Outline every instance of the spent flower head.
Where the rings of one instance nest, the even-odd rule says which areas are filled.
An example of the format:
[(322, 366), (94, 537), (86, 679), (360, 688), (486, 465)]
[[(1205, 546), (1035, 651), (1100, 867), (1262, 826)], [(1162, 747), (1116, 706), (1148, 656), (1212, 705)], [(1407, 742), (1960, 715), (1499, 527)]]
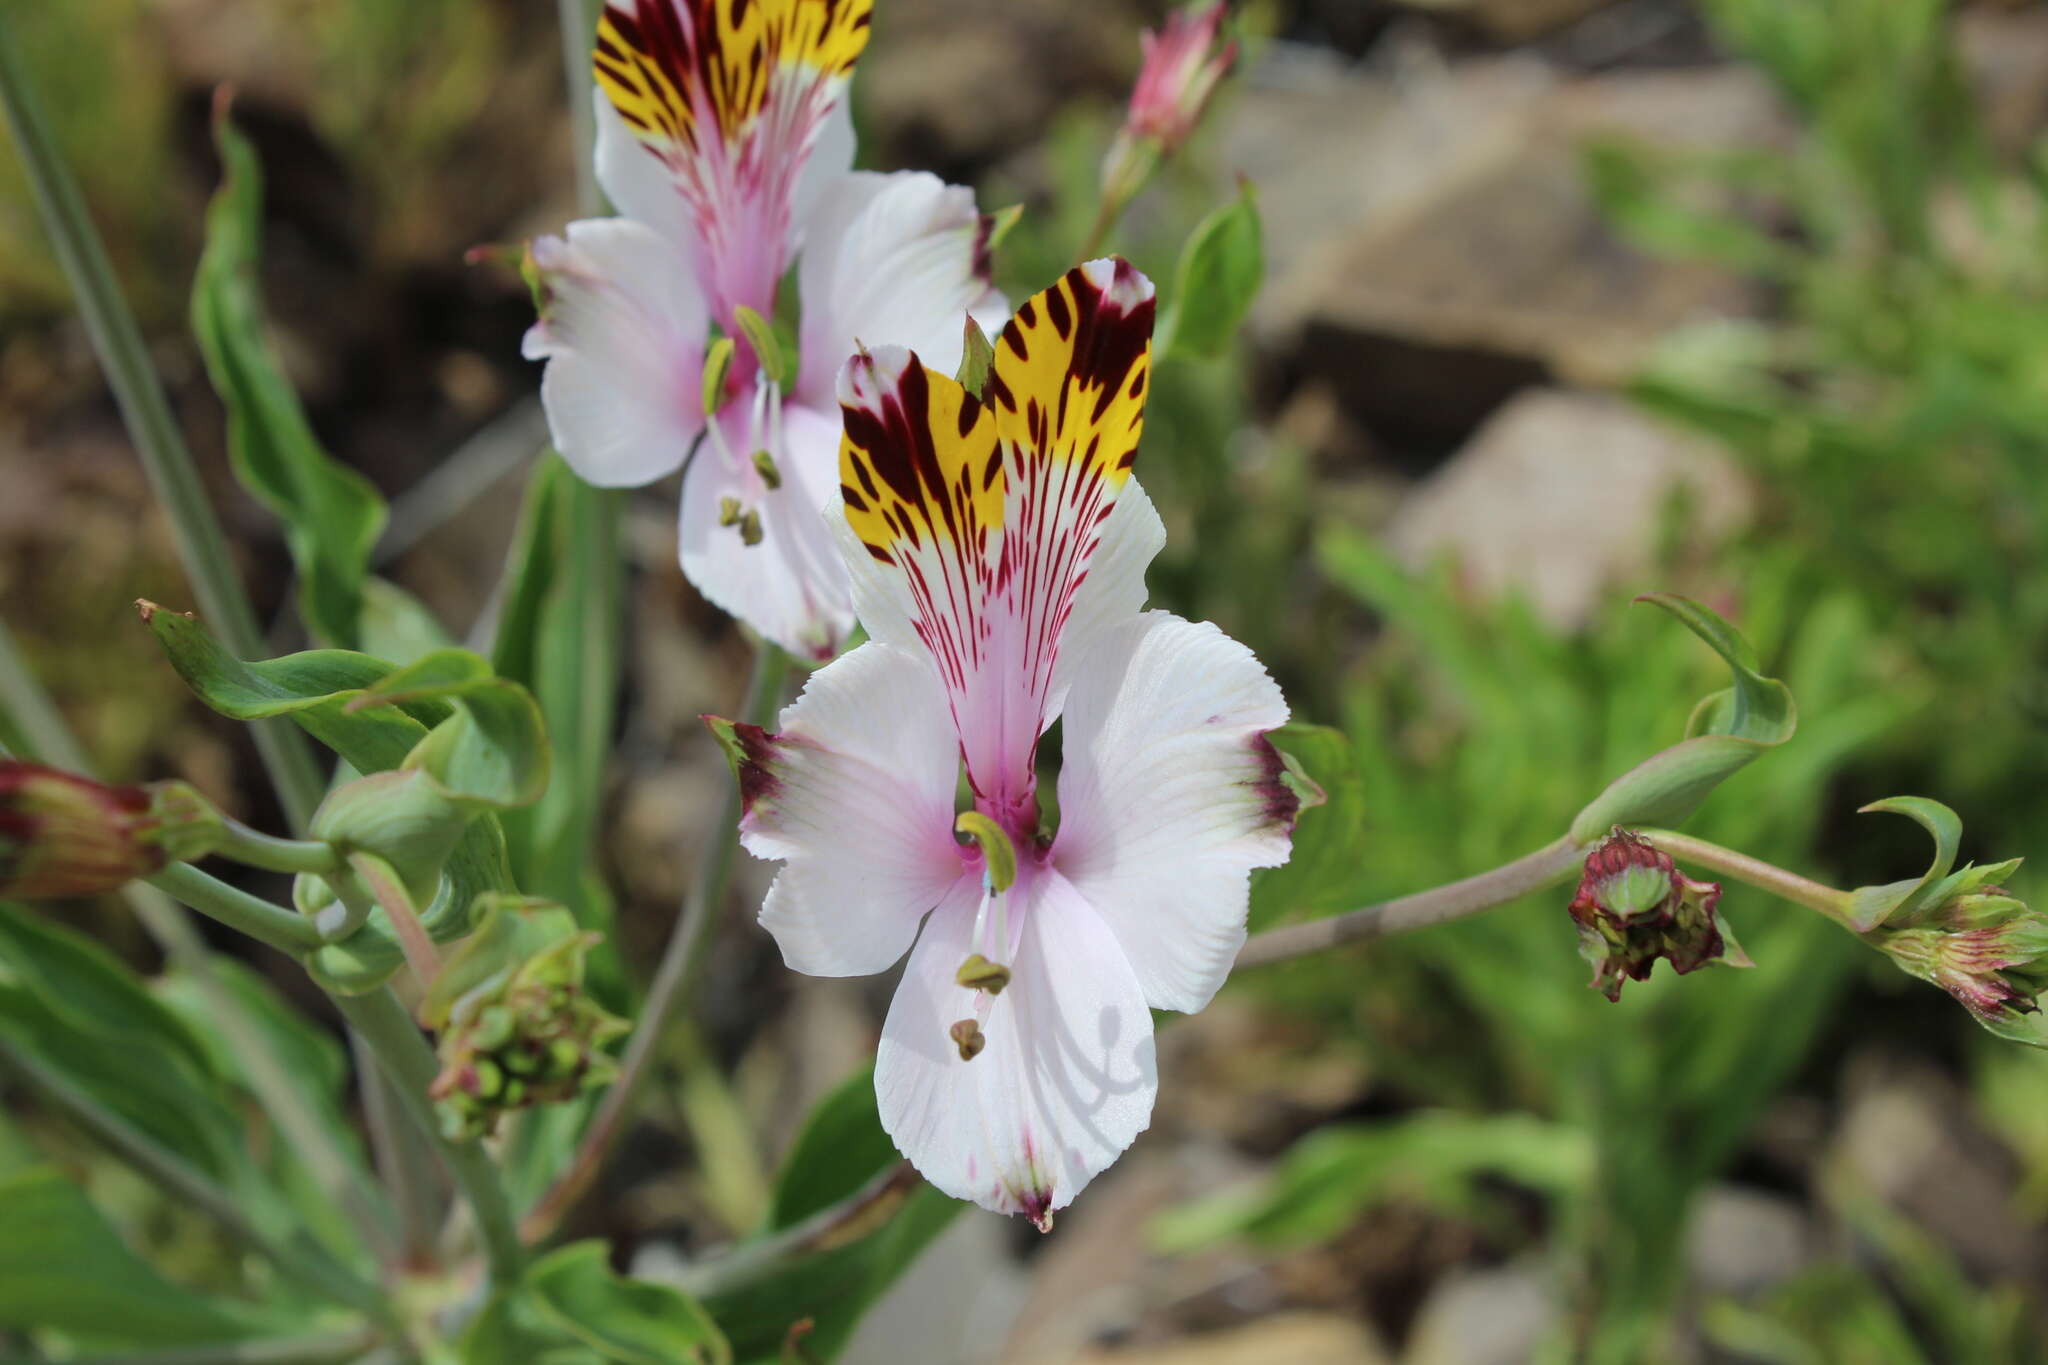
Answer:
[(1657, 959), (1666, 959), (1681, 976), (1717, 960), (1736, 966), (1752, 965), (1717, 910), (1722, 888), (1716, 883), (1694, 881), (1679, 871), (1669, 856), (1632, 832), (1617, 828), (1587, 855), (1580, 883), (1569, 909), (1578, 929), (1581, 953), (1595, 968), (1591, 986), (1618, 1001), (1626, 980), (1647, 980)]

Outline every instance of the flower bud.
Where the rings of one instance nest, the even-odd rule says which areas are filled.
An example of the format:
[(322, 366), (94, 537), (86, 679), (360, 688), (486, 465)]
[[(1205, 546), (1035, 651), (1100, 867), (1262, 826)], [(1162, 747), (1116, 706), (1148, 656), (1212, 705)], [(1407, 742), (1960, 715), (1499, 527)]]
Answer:
[(480, 927), (455, 953), (437, 977), (421, 1010), (426, 1022), (439, 1029), (440, 1072), (430, 1090), (444, 1133), (456, 1140), (488, 1134), (505, 1112), (533, 1105), (563, 1101), (610, 1081), (617, 1067), (602, 1047), (629, 1026), (583, 994), (585, 958), (600, 936), (577, 928), (567, 909), (547, 901), (491, 895), (480, 916)]
[(1752, 965), (1717, 912), (1720, 885), (1685, 878), (1667, 854), (1630, 832), (1618, 828), (1587, 856), (1578, 890), (1569, 908), (1579, 932), (1581, 954), (1594, 966), (1592, 986), (1617, 1001), (1626, 979), (1647, 980), (1658, 957), (1666, 959), (1681, 976), (1717, 960), (1739, 966)]
[(2047, 1025), (2039, 1014), (2038, 995), (2048, 983), (2048, 917), (2033, 911), (1990, 880), (2008, 874), (2016, 864), (2008, 863), (1982, 868), (1969, 867), (1951, 879), (1947, 896), (1901, 925), (1888, 925), (1863, 935), (1905, 972), (1946, 990), (1987, 1029), (2009, 1039), (2041, 1045)]
[[(343, 855), (360, 851), (375, 854), (391, 865), (417, 904), (429, 904), (438, 890), (442, 868), (476, 815), (474, 809), (450, 796), (431, 774), (417, 768), (403, 768), (366, 775), (335, 789), (323, 802), (311, 821), (311, 836), (333, 845)], [(346, 882), (345, 874), (330, 880)], [(359, 899), (371, 899), (365, 891)]]
[(1159, 158), (1174, 153), (1190, 137), (1217, 86), (1234, 63), (1238, 48), (1234, 39), (1218, 45), (1219, 32), (1227, 11), (1227, 0), (1214, 0), (1171, 13), (1162, 31), (1146, 31), (1141, 37), (1143, 59), (1123, 124), (1105, 160), (1101, 177), (1105, 195), (1126, 199), (1147, 177)]
[(168, 782), (147, 787), (110, 785), (34, 763), (0, 760), (0, 897), (39, 899), (85, 896), (110, 891), (162, 869), (170, 860), (200, 857), (211, 849), (224, 821), (217, 811), (186, 783)]

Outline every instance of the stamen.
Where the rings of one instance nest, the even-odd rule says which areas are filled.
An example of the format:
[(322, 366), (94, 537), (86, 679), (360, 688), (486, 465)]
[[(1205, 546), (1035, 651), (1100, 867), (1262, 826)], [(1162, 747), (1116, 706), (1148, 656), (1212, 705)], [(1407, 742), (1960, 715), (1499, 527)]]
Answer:
[(739, 518), (739, 531), (743, 544), (750, 547), (759, 544), (763, 538), (763, 529), (759, 511), (748, 507)]
[(768, 449), (762, 448), (755, 451), (752, 457), (752, 464), (770, 491), (779, 489), (782, 481), (779, 469), (773, 456)]
[(711, 417), (723, 406), (725, 381), (736, 351), (735, 343), (730, 336), (719, 338), (707, 349), (702, 377), (702, 406), (707, 417)]
[(740, 502), (736, 497), (726, 496), (720, 498), (719, 505), (718, 525), (722, 527), (735, 526), (740, 523), (742, 510)]
[(950, 1026), (947, 1034), (956, 1043), (961, 1061), (970, 1061), (986, 1047), (986, 1039), (975, 1019), (963, 1019)]
[(986, 992), (991, 996), (998, 995), (1011, 979), (1011, 970), (1002, 964), (993, 962), (978, 952), (970, 954), (956, 971), (956, 983), (962, 987)]
[(759, 312), (743, 304), (735, 310), (735, 322), (747, 339), (756, 356), (762, 372), (778, 387), (787, 377), (785, 357), (771, 325)]

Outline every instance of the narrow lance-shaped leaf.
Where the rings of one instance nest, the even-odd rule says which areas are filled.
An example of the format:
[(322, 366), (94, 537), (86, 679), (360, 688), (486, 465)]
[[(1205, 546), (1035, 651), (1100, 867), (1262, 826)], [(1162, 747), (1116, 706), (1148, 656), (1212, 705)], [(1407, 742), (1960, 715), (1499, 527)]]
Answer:
[(224, 1342), (295, 1327), (280, 1314), (261, 1315), (240, 1306), (208, 1300), (172, 1282), (128, 1249), (120, 1236), (78, 1188), (51, 1167), (33, 1167), (0, 1181), (0, 1287), (0, 1328), (58, 1330), (92, 1346), (141, 1345), (156, 1347)]
[(257, 275), (262, 200), (261, 167), (249, 142), (231, 125), (224, 100), (217, 108), (213, 126), (225, 177), (207, 212), (207, 239), (193, 287), (190, 319), (212, 383), (227, 409), (229, 453), (237, 478), (247, 490), (280, 519), (301, 584), (300, 608), (311, 631), (325, 642), (346, 646), (357, 643), (368, 558), (387, 517), (383, 499), (364, 477), (332, 459), (319, 445), (296, 396), (265, 341)]
[(1789, 740), (1797, 726), (1796, 708), (1789, 688), (1757, 672), (1751, 647), (1724, 619), (1698, 603), (1667, 593), (1640, 598), (1669, 611), (1724, 658), (1733, 675), (1733, 685), (1702, 700), (1690, 716), (1684, 741), (1650, 757), (1615, 780), (1574, 818), (1569, 835), (1580, 844), (1590, 843), (1617, 825), (1676, 825), (1689, 816), (1715, 787), (1772, 747)]

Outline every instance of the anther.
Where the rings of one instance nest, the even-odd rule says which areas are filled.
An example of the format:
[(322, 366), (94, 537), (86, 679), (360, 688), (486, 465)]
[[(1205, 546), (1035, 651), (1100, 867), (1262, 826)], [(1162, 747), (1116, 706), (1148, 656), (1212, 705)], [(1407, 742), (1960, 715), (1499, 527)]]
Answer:
[(972, 1019), (963, 1019), (950, 1026), (948, 1034), (957, 1047), (961, 1061), (970, 1061), (986, 1047), (986, 1039), (977, 1022)]
[(1011, 970), (1002, 964), (991, 961), (978, 952), (969, 956), (956, 971), (956, 984), (969, 989), (986, 991), (991, 996), (999, 994), (1011, 980)]
[(767, 449), (757, 449), (752, 456), (752, 463), (769, 490), (779, 489), (782, 481), (776, 461)]

